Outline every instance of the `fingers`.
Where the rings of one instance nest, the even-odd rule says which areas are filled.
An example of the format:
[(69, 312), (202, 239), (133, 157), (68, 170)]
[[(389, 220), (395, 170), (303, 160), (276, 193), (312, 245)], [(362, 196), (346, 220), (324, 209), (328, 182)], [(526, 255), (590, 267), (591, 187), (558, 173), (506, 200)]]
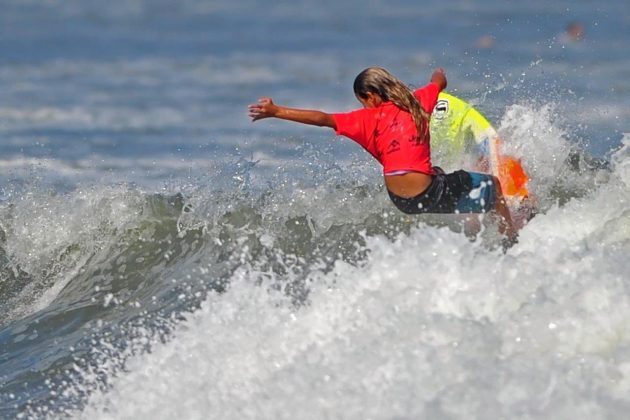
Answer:
[(260, 110), (250, 108), (248, 115), (252, 120), (253, 121), (255, 121), (261, 118), (262, 118)]
[(258, 103), (254, 104), (250, 104), (248, 107), (248, 114), (252, 121), (256, 121), (260, 119), (269, 117), (269, 107), (273, 105), (272, 99), (269, 97), (264, 96), (264, 97), (259, 98)]
[(263, 106), (262, 106), (258, 104), (250, 104), (248, 108), (248, 114), (252, 121), (256, 121), (257, 120), (265, 117), (265, 112)]

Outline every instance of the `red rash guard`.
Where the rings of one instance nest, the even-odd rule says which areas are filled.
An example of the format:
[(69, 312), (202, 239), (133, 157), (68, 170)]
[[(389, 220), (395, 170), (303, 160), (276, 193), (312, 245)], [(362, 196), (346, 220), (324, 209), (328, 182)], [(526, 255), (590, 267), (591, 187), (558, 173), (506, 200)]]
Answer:
[[(337, 129), (335, 134), (345, 136), (357, 142), (383, 165), (383, 171), (385, 175), (398, 172), (419, 172), (431, 175), (435, 175), (431, 162), (429, 141), (420, 142), (416, 141), (417, 129), (410, 113), (399, 108), (393, 103), (388, 101), (376, 108), (365, 108), (346, 113), (339, 113), (333, 114)], [(433, 82), (413, 92), (424, 110), (430, 114), (436, 104), (440, 90), (438, 85)]]

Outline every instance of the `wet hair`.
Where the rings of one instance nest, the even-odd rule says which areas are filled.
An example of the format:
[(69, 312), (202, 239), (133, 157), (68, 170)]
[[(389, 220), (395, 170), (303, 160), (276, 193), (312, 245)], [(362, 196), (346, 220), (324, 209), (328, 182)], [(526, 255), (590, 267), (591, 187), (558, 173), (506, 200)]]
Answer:
[(368, 67), (356, 76), (354, 83), (354, 92), (357, 97), (363, 99), (367, 99), (369, 92), (379, 95), (383, 101), (390, 101), (403, 110), (411, 114), (413, 120), (417, 128), (419, 142), (427, 142), (429, 138), (429, 120), (430, 116), (422, 107), (410, 88), (386, 70), (379, 67)]

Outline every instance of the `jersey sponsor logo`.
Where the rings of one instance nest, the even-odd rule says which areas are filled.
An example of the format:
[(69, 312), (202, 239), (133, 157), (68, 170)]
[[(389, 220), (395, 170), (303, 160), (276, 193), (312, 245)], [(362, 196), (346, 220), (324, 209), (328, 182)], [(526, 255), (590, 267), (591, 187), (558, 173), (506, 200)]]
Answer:
[(440, 99), (436, 104), (433, 111), (432, 117), (437, 119), (441, 119), (445, 118), (449, 111), (449, 104), (448, 100)]
[(393, 153), (399, 151), (400, 149), (400, 143), (397, 139), (393, 139), (389, 144), (387, 150), (387, 154)]

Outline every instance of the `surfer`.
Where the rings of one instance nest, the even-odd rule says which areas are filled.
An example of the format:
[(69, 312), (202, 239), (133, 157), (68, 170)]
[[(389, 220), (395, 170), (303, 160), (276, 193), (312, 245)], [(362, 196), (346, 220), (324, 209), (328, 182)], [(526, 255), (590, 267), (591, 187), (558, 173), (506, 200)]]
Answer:
[(493, 213), (498, 215), (499, 230), (511, 242), (516, 240), (517, 233), (515, 229), (498, 180), (492, 175), (461, 170), (448, 174), (431, 165), (429, 120), (440, 93), (448, 85), (444, 69), (435, 69), (428, 84), (414, 91), (385, 69), (378, 67), (371, 67), (362, 71), (354, 80), (354, 93), (364, 108), (344, 113), (326, 113), (322, 111), (292, 108), (276, 105), (270, 97), (263, 97), (255, 104), (248, 105), (249, 115), (253, 121), (271, 117), (311, 125), (329, 127), (335, 130), (336, 134), (345, 136), (355, 141), (382, 164), (385, 184), (390, 198), (397, 208), (406, 214), (435, 213)]

